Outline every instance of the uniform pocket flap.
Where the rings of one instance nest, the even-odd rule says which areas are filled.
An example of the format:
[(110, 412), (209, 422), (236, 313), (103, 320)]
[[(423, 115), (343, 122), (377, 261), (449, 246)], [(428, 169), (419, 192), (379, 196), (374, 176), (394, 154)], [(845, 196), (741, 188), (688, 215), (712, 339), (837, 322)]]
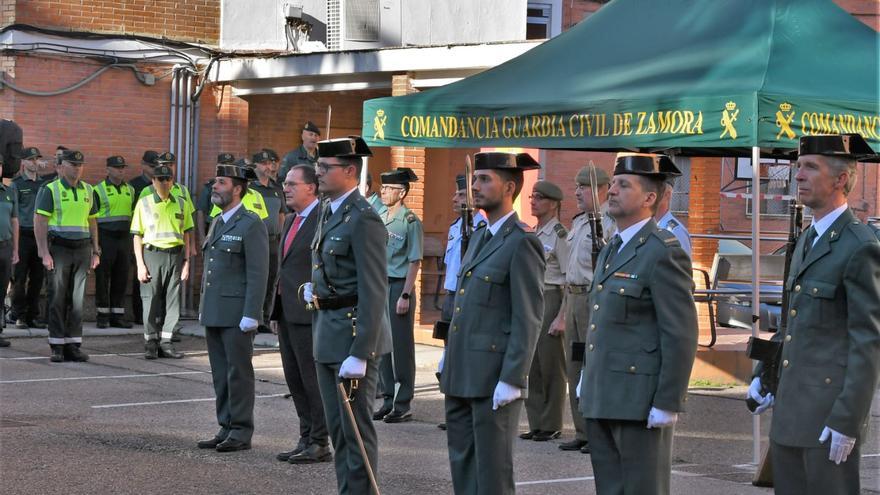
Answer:
[(804, 288), (803, 290), (809, 295), (816, 298), (829, 299), (834, 298), (838, 285), (819, 281), (805, 280), (802, 284)]
[(469, 350), (495, 352), (502, 353), (506, 351), (507, 341), (507, 337), (500, 335), (471, 335), (469, 339)]
[(234, 297), (244, 297), (245, 290), (244, 289), (244, 285), (238, 284), (233, 284), (225, 283), (220, 285), (220, 289), (219, 291), (221, 296)]
[(224, 252), (240, 253), (242, 249), (242, 242), (218, 242), (216, 245), (217, 249)]
[(326, 239), (324, 245), (324, 252), (328, 254), (339, 256), (348, 254), (350, 246), (350, 240), (337, 237), (331, 237)]
[(838, 366), (833, 364), (824, 366), (800, 366), (796, 373), (799, 376), (798, 381), (803, 385), (819, 387), (842, 387), (846, 371), (846, 367)]
[(609, 283), (609, 289), (614, 293), (625, 297), (640, 298), (645, 288), (645, 283), (639, 280), (628, 280), (617, 279), (613, 283)]
[(490, 268), (484, 268), (480, 273), (475, 275), (478, 279), (484, 282), (492, 283), (497, 284), (502, 284), (506, 282), (508, 277), (508, 273), (506, 270), (502, 270)]
[(659, 356), (651, 354), (639, 353), (617, 352), (609, 352), (607, 358), (607, 368), (612, 371), (646, 375), (658, 375), (660, 367), (660, 361)]

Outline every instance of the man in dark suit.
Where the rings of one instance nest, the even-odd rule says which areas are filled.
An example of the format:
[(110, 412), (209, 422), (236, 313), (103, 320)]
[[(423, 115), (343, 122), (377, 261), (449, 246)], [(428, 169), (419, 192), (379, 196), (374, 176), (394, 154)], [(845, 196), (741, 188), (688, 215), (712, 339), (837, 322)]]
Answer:
[(204, 263), (201, 293), (200, 322), (205, 328), (206, 340), (216, 398), (216, 413), (220, 429), (213, 438), (198, 442), (199, 448), (228, 452), (250, 449), (254, 426), (253, 415), (255, 395), (255, 381), (252, 361), (253, 351), (253, 338), (261, 319), (268, 275), (268, 236), (265, 224), (258, 216), (242, 207), (241, 199), (247, 192), (248, 181), (254, 178), (253, 170), (233, 165), (218, 165), (216, 179), (212, 187), (212, 202), (221, 209), (221, 214), (214, 218), (202, 248)]
[(664, 187), (664, 178), (681, 174), (669, 158), (661, 155), (621, 154), (617, 160), (608, 196), (609, 214), (615, 219), (618, 232), (599, 254), (590, 294), (590, 323), (586, 337), (584, 365), (579, 392), (581, 413), (585, 416), (597, 494), (668, 494), (671, 470), (672, 438), (678, 414), (684, 410), (689, 379), (695, 356), (698, 331), (690, 259), (673, 234), (657, 226), (653, 219)]
[(388, 316), (388, 286), (385, 245), (388, 235), (380, 217), (358, 190), (358, 185), (362, 163), (361, 157), (372, 155), (362, 137), (351, 137), (318, 142), (319, 161), (317, 166), (319, 190), (328, 198), (321, 207), (322, 215), (312, 246), (312, 283), (304, 288), (305, 299), (313, 301), (314, 352), (318, 381), (327, 423), (335, 452), (335, 465), (339, 493), (370, 494), (371, 486), (365, 460), (360, 451), (353, 427), (338, 393), (338, 384), (342, 383), (349, 391), (349, 402), (373, 473), (377, 473), (377, 438), (372, 416), (378, 377), (378, 358), (391, 350), (390, 322)]
[(292, 214), (287, 217), (281, 232), (280, 261), (278, 272), (278, 281), (274, 288), (271, 328), (278, 336), (284, 374), (299, 420), (300, 439), (293, 450), (277, 454), (276, 459), (294, 464), (317, 463), (331, 460), (332, 456), (320, 393), (318, 386), (313, 354), (312, 315), (299, 293), (300, 287), (311, 280), (311, 256), (310, 245), (315, 235), (320, 209), (317, 194), (318, 184), (314, 165), (297, 165), (290, 169), (283, 182), (285, 202)]
[(485, 212), (489, 224), (474, 233), (460, 268), (453, 314), (447, 339), (447, 346), (439, 366), (441, 390), (444, 394), (449, 455), (454, 490), (456, 494), (514, 494), (513, 447), (523, 401), (528, 389), (527, 378), (541, 325), (543, 310), (543, 282), (545, 262), (541, 243), (534, 234), (526, 232), (513, 209), (513, 203), (523, 187), (523, 170), (535, 169), (541, 166), (526, 153), (487, 152), (475, 154), (474, 198), (476, 206)]
[(858, 134), (806, 136), (800, 139), (796, 177), (800, 200), (813, 211), (813, 223), (799, 239), (795, 248), (786, 287), (790, 297), (789, 318), (786, 332), (774, 334), (774, 339), (783, 343), (777, 395), (763, 394), (759, 376), (753, 380), (748, 395), (760, 403), (756, 414), (774, 406), (770, 435), (775, 491), (779, 494), (860, 494), (859, 466), (861, 445), (866, 436), (871, 403), (880, 377), (880, 244), (871, 228), (858, 220), (848, 206), (847, 197), (857, 181), (856, 160), (874, 153)]

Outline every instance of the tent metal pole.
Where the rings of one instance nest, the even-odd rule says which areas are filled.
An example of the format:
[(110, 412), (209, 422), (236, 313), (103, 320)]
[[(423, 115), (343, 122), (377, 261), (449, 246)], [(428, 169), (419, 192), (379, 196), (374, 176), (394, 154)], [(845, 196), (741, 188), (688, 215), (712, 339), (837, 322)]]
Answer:
[(366, 199), (367, 191), (367, 186), (366, 182), (367, 174), (369, 173), (368, 169), (369, 157), (362, 157), (362, 166), (360, 176), (359, 191)]
[[(751, 303), (752, 313), (752, 337), (758, 337), (760, 326), (760, 276), (761, 208), (760, 173), (760, 148), (756, 146), (752, 148), (752, 281), (752, 299)], [(760, 465), (761, 459), (761, 432), (760, 415), (753, 415), (753, 461), (756, 466)]]

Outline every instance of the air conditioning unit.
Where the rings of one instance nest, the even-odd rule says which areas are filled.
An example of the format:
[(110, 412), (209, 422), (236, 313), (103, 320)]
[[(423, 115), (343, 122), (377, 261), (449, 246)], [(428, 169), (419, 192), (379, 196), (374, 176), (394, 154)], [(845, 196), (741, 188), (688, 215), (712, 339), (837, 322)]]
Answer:
[(328, 0), (327, 7), (327, 35), (328, 49), (338, 51), (360, 49), (369, 49), (401, 45), (401, 0)]

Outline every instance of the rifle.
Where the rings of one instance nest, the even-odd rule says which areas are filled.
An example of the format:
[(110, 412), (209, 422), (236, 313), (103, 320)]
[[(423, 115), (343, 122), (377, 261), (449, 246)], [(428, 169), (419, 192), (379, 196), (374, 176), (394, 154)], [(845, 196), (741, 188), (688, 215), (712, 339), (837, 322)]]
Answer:
[[(471, 186), (473, 179), (473, 168), (470, 156), (466, 156), (465, 170), (466, 192), (466, 204), (460, 207), (461, 221), (461, 244), (460, 255), (463, 260), (473, 233), (473, 219), (475, 211), (473, 193)], [(434, 325), (432, 338), (445, 341), (448, 335), (450, 321), (438, 320)]]
[(599, 253), (606, 243), (603, 234), (603, 229), (601, 220), (602, 216), (600, 210), (597, 189), (597, 175), (595, 166), (591, 160), (589, 166), (591, 184), (591, 188), (593, 211), (588, 212), (588, 220), (591, 229), (592, 245), (591, 258), (593, 270), (595, 270)]

